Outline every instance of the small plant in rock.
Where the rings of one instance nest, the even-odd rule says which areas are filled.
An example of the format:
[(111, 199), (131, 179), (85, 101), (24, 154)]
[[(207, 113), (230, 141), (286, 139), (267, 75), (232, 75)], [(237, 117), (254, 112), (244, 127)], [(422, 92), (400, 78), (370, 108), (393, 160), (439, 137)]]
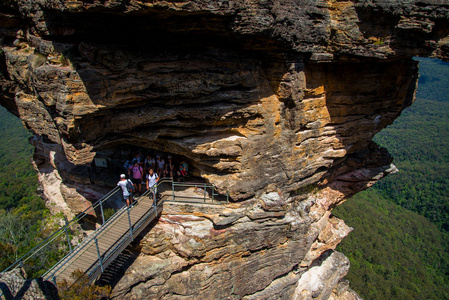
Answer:
[(367, 39), (375, 45), (384, 45), (385, 43), (385, 39), (382, 37), (371, 37)]
[(104, 218), (106, 222), (109, 219), (115, 214), (116, 210), (112, 208), (106, 208), (103, 213), (104, 213)]
[(301, 187), (293, 192), (295, 193), (293, 194), (298, 195), (304, 195), (312, 193), (316, 193), (318, 191), (318, 187), (314, 185), (309, 185)]
[(43, 65), (47, 62), (47, 56), (44, 55), (40, 53), (38, 53), (33, 57), (32, 62), (32, 67), (35, 69)]
[(62, 66), (66, 67), (68, 66), (73, 67), (72, 63), (71, 63), (70, 59), (63, 54), (61, 54), (59, 58), (59, 62)]

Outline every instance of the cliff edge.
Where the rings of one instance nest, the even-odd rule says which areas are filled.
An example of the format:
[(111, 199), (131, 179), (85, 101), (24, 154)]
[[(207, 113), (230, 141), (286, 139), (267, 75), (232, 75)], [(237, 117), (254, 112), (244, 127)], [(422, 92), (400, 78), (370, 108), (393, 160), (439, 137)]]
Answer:
[(403, 109), (412, 104), (417, 85), (418, 67), (412, 56), (425, 56), (449, 60), (449, 4), (440, 0), (356, 1), (317, 1), (313, 0), (279, 1), (117, 1), (7, 0), (0, 3), (0, 103), (18, 116), (35, 135), (31, 141), (36, 147), (34, 162), (50, 209), (73, 217), (115, 184), (113, 174), (99, 173), (93, 162), (96, 157), (113, 157), (131, 147), (170, 154), (186, 160), (194, 175), (216, 186), (218, 193), (230, 195), (232, 202), (224, 207), (189, 204), (167, 204), (158, 223), (141, 240), (137, 258), (114, 288), (114, 295), (131, 299), (165, 298), (274, 299), (357, 299), (343, 278), (349, 267), (348, 258), (332, 249), (352, 230), (329, 212), (332, 208), (396, 169), (389, 154), (371, 141), (374, 135), (397, 118)]

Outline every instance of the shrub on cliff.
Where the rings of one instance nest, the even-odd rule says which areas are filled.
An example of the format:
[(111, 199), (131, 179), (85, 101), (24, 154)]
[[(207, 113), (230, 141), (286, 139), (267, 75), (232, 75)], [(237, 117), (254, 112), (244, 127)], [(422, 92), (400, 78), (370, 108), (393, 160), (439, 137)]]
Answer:
[(88, 300), (109, 299), (111, 292), (111, 286), (106, 286), (102, 287), (89, 283), (89, 277), (80, 270), (77, 270), (72, 273), (70, 281), (64, 280), (58, 283), (58, 292), (61, 299), (80, 300)]

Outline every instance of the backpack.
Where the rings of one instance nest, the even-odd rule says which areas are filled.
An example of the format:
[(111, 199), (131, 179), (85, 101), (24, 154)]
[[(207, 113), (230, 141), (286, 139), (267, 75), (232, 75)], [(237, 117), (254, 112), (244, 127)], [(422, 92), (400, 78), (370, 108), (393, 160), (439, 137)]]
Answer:
[(135, 190), (133, 185), (131, 181), (128, 179), (126, 183), (126, 187), (129, 193), (133, 193)]

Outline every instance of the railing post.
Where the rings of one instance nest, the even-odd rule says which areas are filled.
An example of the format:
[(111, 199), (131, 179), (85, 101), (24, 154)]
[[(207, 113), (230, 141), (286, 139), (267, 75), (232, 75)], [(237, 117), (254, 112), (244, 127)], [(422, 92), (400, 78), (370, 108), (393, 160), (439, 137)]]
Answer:
[(56, 277), (57, 276), (53, 275), (52, 278), (54, 286), (57, 287), (57, 284)]
[(69, 223), (66, 216), (64, 216), (65, 225), (64, 229), (66, 236), (67, 241), (70, 253), (72, 252), (72, 248), (68, 232), (67, 228)]
[(98, 256), (99, 262), (101, 268), (102, 274), (104, 271), (103, 265), (102, 261), (99, 248), (98, 243), (98, 241), (96, 237), (95, 238), (95, 242)]
[(212, 184), (212, 189), (211, 187), (212, 193), (211, 198), (212, 204), (214, 201), (214, 190), (215, 188)]
[(173, 201), (175, 201), (175, 190), (174, 186), (174, 184), (175, 186), (174, 181), (172, 181), (172, 189)]
[(23, 268), (23, 262), (21, 259), (19, 263), (20, 268)]
[(102, 203), (103, 205), (103, 201), (100, 201), (100, 206), (102, 221), (102, 225), (106, 224), (105, 223), (104, 214), (103, 207)]
[(206, 203), (206, 190), (207, 186), (205, 182), (204, 187), (204, 203)]
[(130, 210), (128, 207), (127, 211), (129, 224), (130, 230), (130, 234), (133, 241), (134, 237), (133, 239), (133, 233), (130, 214)]
[(157, 191), (157, 185), (155, 185), (157, 184), (153, 185), (153, 202), (154, 212), (156, 215), (157, 207), (157, 199), (156, 195)]
[(69, 252), (72, 253), (72, 248), (68, 232), (67, 228), (67, 224), (66, 222), (65, 231), (66, 236), (69, 249)]

